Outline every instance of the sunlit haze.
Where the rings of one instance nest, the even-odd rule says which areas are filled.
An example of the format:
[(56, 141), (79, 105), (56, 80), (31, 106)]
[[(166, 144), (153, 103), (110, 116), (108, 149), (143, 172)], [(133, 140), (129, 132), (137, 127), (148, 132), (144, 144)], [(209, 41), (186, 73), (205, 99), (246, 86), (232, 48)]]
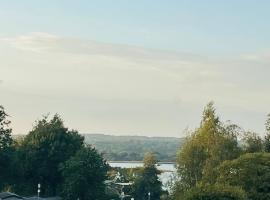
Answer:
[(1, 26), (0, 39), (0, 102), (11, 117), (13, 134), (25, 134), (32, 128), (33, 122), (48, 113), (59, 113), (69, 128), (77, 129), (80, 133), (100, 133), (120, 135), (171, 136), (181, 137), (185, 128), (194, 128), (199, 125), (203, 107), (213, 99), (218, 114), (223, 121), (230, 120), (247, 130), (253, 130), (263, 135), (265, 118), (270, 111), (270, 64), (270, 28), (269, 24), (270, 14), (270, 1), (265, 0), (257, 1), (234, 0), (222, 1), (187, 1), (179, 0), (163, 1), (159, 0), (115, 1), (52, 1), (54, 0), (38, 1), (33, 0), (19, 1), (0, 1), (0, 22)]

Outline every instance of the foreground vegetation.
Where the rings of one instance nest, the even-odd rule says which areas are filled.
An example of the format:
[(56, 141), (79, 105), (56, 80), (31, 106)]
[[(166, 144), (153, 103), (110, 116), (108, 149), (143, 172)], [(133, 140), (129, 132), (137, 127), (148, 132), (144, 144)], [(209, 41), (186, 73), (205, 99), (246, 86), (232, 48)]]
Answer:
[[(64, 126), (62, 119), (57, 114), (50, 120), (47, 116), (36, 122), (32, 129), (26, 136), (13, 140), (11, 136), (10, 122), (4, 108), (0, 105), (0, 187), (2, 191), (9, 191), (25, 195), (31, 195), (36, 194), (38, 183), (41, 183), (41, 196), (53, 196), (58, 195), (67, 200), (77, 199), (86, 200), (94, 199), (103, 200), (125, 198), (118, 193), (111, 193), (115, 189), (105, 185), (106, 181), (111, 181), (130, 183), (129, 188), (121, 188), (127, 195), (127, 199), (133, 197), (137, 200), (145, 200), (150, 198), (156, 200), (177, 200), (270, 200), (270, 114), (266, 122), (266, 133), (264, 138), (253, 132), (245, 131), (235, 124), (222, 122), (217, 115), (213, 103), (209, 103), (204, 110), (199, 128), (189, 132), (177, 153), (177, 165), (178, 175), (169, 193), (163, 190), (158, 177), (160, 173), (156, 167), (157, 161), (155, 152), (144, 154), (144, 167), (133, 169), (111, 169), (101, 153), (91, 146), (87, 145), (84, 137), (74, 130), (70, 130)], [(120, 172), (121, 176), (117, 176)]]
[[(109, 191), (105, 182), (116, 178), (115, 174), (101, 154), (93, 147), (85, 143), (84, 137), (74, 130), (70, 130), (64, 126), (62, 119), (56, 114), (51, 120), (47, 116), (42, 119), (37, 121), (30, 132), (26, 135), (21, 137), (16, 137), (16, 141), (12, 139), (11, 134), (12, 130), (9, 126), (10, 122), (4, 108), (0, 105), (0, 159), (1, 163), (0, 176), (0, 190), (17, 193), (23, 196), (36, 196), (39, 183), (41, 186), (41, 197), (56, 196), (60, 196), (67, 200), (72, 200), (76, 199), (85, 200), (99, 200), (120, 199), (122, 188), (118, 191), (113, 188), (113, 192)], [(158, 179), (159, 172), (156, 167), (157, 160), (154, 154), (149, 153), (145, 155), (144, 166), (136, 171), (132, 176), (132, 186), (129, 193), (138, 199), (144, 199), (148, 198), (149, 194), (154, 198), (159, 198), (162, 192), (161, 183)], [(121, 182), (123, 180), (116, 180)]]
[(265, 200), (270, 199), (270, 156), (269, 152), (270, 120), (270, 115), (266, 122), (266, 135), (264, 139), (260, 138), (258, 134), (251, 132), (246, 132), (236, 125), (223, 123), (216, 114), (212, 103), (209, 103), (205, 108), (199, 128), (194, 131), (190, 132), (186, 142), (182, 148), (178, 152), (178, 173), (180, 181), (175, 185), (172, 199), (181, 200), (197, 199), (200, 200), (240, 200), (244, 199), (257, 200)]
[[(7, 115), (2, 107), (0, 107), (0, 157), (1, 161), (0, 178), (0, 186), (2, 190), (14, 192), (26, 196), (35, 195), (37, 192), (37, 185), (41, 183), (41, 196), (49, 196), (62, 195), (66, 200), (83, 199), (107, 199), (104, 195), (105, 186), (104, 181), (107, 176), (108, 165), (99, 153), (93, 147), (84, 144), (84, 137), (78, 134), (77, 131), (69, 130), (65, 127), (60, 117), (56, 114), (50, 121), (46, 116), (41, 120), (37, 121), (32, 130), (24, 137), (13, 141), (10, 134), (12, 130), (9, 127), (10, 121), (7, 120)], [(92, 190), (84, 189), (89, 187), (96, 189)]]

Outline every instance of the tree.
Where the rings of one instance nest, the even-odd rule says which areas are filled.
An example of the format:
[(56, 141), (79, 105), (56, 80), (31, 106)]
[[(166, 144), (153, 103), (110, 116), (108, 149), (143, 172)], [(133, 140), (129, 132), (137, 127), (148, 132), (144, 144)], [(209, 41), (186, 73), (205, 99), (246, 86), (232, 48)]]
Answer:
[(220, 122), (219, 117), (216, 116), (215, 109), (211, 101), (205, 108), (203, 114), (201, 123), (199, 128), (194, 131), (187, 139), (184, 145), (179, 151), (177, 156), (178, 172), (181, 182), (177, 184), (177, 188), (178, 194), (182, 190), (183, 192), (188, 189), (195, 186), (202, 181), (209, 183), (213, 183), (215, 179), (211, 170), (225, 160), (230, 160), (236, 158), (240, 154), (240, 150), (237, 141), (238, 127), (232, 124), (227, 125)]
[(178, 173), (180, 177), (182, 183), (178, 185), (178, 191), (180, 188), (179, 189), (180, 185), (184, 191), (185, 190), (191, 187), (196, 185), (202, 178), (203, 174), (203, 169), (205, 162), (207, 158), (207, 153), (204, 146), (200, 141), (200, 138), (199, 138), (194, 134), (188, 138), (186, 142), (178, 153), (177, 165), (178, 169)]
[(104, 182), (107, 176), (108, 165), (102, 157), (95, 149), (90, 146), (82, 147), (76, 154), (76, 155), (71, 157), (70, 159), (60, 166), (60, 170), (64, 179), (63, 188), (62, 193), (66, 200), (75, 200), (73, 199), (88, 200), (96, 199), (100, 200), (104, 199), (105, 189)]
[[(187, 192), (186, 192), (184, 197), (180, 200), (247, 200), (247, 197), (245, 193), (241, 188), (237, 187), (222, 185), (210, 185), (208, 186), (198, 186), (191, 189)], [(178, 199), (179, 198), (175, 199), (178, 200)]]
[(12, 140), (11, 135), (12, 130), (9, 126), (11, 122), (7, 119), (8, 116), (4, 109), (4, 107), (0, 105), (0, 150), (5, 150), (9, 148), (12, 144)]
[(227, 184), (233, 186), (238, 186), (242, 188), (248, 195), (249, 199), (256, 200), (266, 200), (270, 199), (270, 153), (249, 153), (243, 155), (236, 159), (232, 160), (225, 161), (216, 169), (219, 173), (219, 176), (217, 178), (217, 183), (222, 184)]
[[(61, 173), (59, 173), (59, 165), (67, 160), (72, 156), (80, 149), (82, 148), (84, 139), (77, 131), (72, 130), (68, 130), (64, 125), (62, 119), (58, 115), (54, 115), (50, 121), (47, 116), (41, 120), (37, 121), (33, 129), (24, 139), (21, 144), (19, 150), (20, 154), (18, 160), (24, 175), (22, 185), (24, 186), (20, 192), (25, 193), (32, 194), (36, 192), (36, 185), (41, 182), (42, 188), (42, 195), (55, 195), (61, 184), (63, 180), (62, 179)], [(27, 184), (29, 186), (27, 190), (26, 188)]]
[(266, 134), (264, 142), (264, 149), (266, 152), (270, 152), (270, 114), (268, 114), (267, 117), (268, 117), (265, 124), (266, 130)]
[(8, 116), (4, 109), (4, 107), (0, 105), (0, 164), (1, 162), (0, 169), (0, 188), (4, 187), (10, 180), (9, 180), (11, 172), (11, 163), (12, 151), (12, 147), (13, 141), (11, 135), (12, 130), (9, 126), (11, 122), (7, 119)]
[(161, 173), (159, 171), (156, 167), (157, 162), (156, 158), (153, 154), (149, 153), (146, 153), (144, 159), (144, 165), (141, 172), (136, 178), (133, 185), (134, 189), (134, 193), (135, 199), (144, 200), (146, 200), (150, 198), (155, 200), (159, 200), (162, 193), (162, 184), (157, 175)]
[(157, 160), (155, 155), (152, 153), (148, 152), (146, 153), (145, 153), (143, 161), (145, 169), (146, 168), (155, 168), (156, 163), (157, 165)]
[(246, 153), (250, 153), (261, 152), (263, 151), (263, 141), (259, 135), (253, 132), (249, 132), (245, 133), (243, 140), (244, 144), (244, 150)]

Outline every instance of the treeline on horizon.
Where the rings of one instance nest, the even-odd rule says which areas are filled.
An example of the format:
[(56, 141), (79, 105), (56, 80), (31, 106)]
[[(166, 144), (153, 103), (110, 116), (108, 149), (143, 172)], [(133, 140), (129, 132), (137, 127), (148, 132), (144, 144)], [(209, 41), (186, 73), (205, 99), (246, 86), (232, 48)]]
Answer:
[[(157, 137), (135, 136), (117, 136), (101, 134), (81, 134), (84, 138), (85, 143), (91, 145), (96, 148), (98, 152), (102, 154), (104, 158), (108, 161), (143, 161), (144, 155), (146, 152), (150, 152), (154, 153), (156, 157), (159, 162), (176, 162), (176, 152), (181, 146), (185, 140), (184, 138), (168, 137)], [(13, 138), (16, 140), (24, 137), (26, 135), (13, 135)]]
[[(155, 195), (155, 200), (270, 200), (270, 114), (266, 117), (264, 138), (252, 131), (246, 131), (237, 125), (229, 122), (223, 122), (216, 113), (213, 102), (209, 102), (204, 109), (201, 121), (197, 128), (187, 132), (187, 136), (176, 152), (177, 176), (172, 178), (169, 191), (163, 191), (158, 176), (159, 172), (156, 167), (156, 152), (152, 152), (144, 161), (144, 167), (135, 172), (131, 169), (121, 171), (126, 174), (124, 181), (134, 181), (130, 194), (134, 196), (139, 200), (145, 200), (149, 198), (149, 191)], [(108, 200), (113, 198), (106, 193), (105, 180), (114, 180), (119, 171), (109, 168), (103, 153), (97, 151), (94, 147), (87, 144), (95, 142), (86, 141), (84, 136), (64, 126), (63, 121), (57, 114), (50, 119), (46, 117), (37, 121), (28, 134), (21, 138), (12, 139), (11, 134), (10, 122), (4, 108), (0, 105), (0, 190), (18, 192), (19, 194), (32, 195), (36, 193), (36, 187), (39, 182), (42, 186), (42, 196), (48, 196), (59, 195), (68, 200), (80, 199), (85, 200), (91, 199)], [(113, 199), (119, 199), (121, 196), (114, 196)]]
[(155, 154), (158, 161), (165, 162), (176, 162), (176, 152), (179, 147), (184, 143), (184, 138), (162, 137), (156, 137), (134, 136), (117, 136), (98, 134), (83, 134), (85, 138), (85, 142), (92, 145), (103, 155), (106, 160), (111, 161), (142, 161), (146, 152), (151, 152)]

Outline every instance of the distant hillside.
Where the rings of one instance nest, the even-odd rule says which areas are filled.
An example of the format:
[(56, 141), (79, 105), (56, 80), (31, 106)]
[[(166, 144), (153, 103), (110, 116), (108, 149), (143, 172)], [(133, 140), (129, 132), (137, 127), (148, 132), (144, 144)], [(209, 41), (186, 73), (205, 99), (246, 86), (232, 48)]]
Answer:
[(143, 157), (146, 152), (153, 152), (156, 154), (159, 161), (175, 161), (176, 157), (176, 152), (184, 140), (183, 138), (163, 137), (156, 137), (134, 136), (115, 136), (99, 134), (84, 134), (86, 143), (91, 144), (96, 147), (98, 151), (102, 153), (107, 160), (112, 161), (142, 161)]

